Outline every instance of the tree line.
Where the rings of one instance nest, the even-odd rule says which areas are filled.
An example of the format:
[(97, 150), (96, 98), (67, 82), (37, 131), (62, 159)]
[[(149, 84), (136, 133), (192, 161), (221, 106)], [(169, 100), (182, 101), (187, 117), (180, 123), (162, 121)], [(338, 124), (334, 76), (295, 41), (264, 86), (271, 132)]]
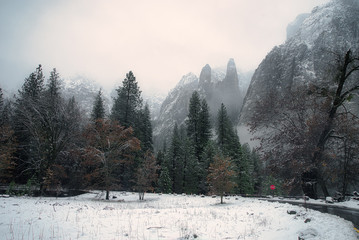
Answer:
[(2, 183), (32, 184), (38, 186), (41, 194), (64, 188), (75, 189), (97, 189), (104, 190), (108, 200), (110, 190), (134, 190), (139, 192), (142, 200), (145, 191), (201, 194), (216, 193), (257, 193), (261, 191), (263, 168), (257, 154), (246, 145), (241, 145), (235, 130), (230, 121), (226, 108), (223, 104), (219, 110), (215, 128), (211, 123), (208, 106), (205, 99), (201, 99), (198, 92), (194, 92), (190, 100), (188, 118), (183, 126), (175, 126), (172, 135), (172, 141), (155, 155), (153, 147), (151, 119), (148, 105), (143, 103), (140, 90), (134, 74), (130, 71), (117, 89), (110, 113), (106, 115), (102, 90), (99, 91), (94, 100), (90, 119), (86, 118), (76, 100), (76, 96), (66, 100), (62, 93), (63, 89), (61, 77), (55, 68), (46, 80), (40, 64), (26, 79), (13, 100), (5, 99), (0, 87), (0, 131), (1, 135), (0, 178)]
[(188, 115), (183, 125), (175, 124), (169, 145), (164, 144), (163, 148), (158, 152), (157, 161), (161, 167), (159, 173), (158, 187), (161, 192), (169, 193), (206, 194), (210, 193), (215, 194), (220, 194), (223, 198), (223, 193), (234, 194), (268, 194), (267, 188), (269, 177), (265, 177), (265, 170), (259, 156), (255, 150), (251, 150), (248, 144), (241, 145), (236, 130), (231, 121), (227, 111), (226, 107), (223, 103), (218, 111), (215, 123), (211, 123), (208, 105), (205, 98), (202, 99), (197, 91), (194, 91), (190, 99), (188, 109)]

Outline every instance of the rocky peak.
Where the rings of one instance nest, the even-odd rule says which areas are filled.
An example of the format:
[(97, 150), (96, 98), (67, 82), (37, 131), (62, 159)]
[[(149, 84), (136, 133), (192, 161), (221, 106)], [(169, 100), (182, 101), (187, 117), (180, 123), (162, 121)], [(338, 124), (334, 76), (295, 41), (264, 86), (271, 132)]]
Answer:
[(198, 77), (194, 74), (191, 72), (183, 76), (179, 82), (176, 86), (172, 91), (176, 90), (178, 88), (184, 87), (184, 86), (192, 84), (190, 85), (196, 85), (197, 88), (198, 81)]
[(234, 61), (235, 60), (231, 58), (228, 63), (227, 65), (227, 69), (225, 79), (223, 80), (223, 84), (230, 88), (232, 88), (237, 89), (239, 85), (239, 80), (236, 66)]
[(201, 73), (200, 74), (199, 81), (200, 85), (211, 82), (211, 74), (212, 70), (209, 64), (206, 64), (202, 69)]

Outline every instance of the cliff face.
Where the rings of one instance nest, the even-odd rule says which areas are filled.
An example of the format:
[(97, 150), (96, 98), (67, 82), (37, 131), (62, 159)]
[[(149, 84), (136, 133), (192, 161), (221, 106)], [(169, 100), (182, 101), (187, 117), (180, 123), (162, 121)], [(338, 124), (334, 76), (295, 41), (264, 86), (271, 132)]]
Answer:
[(311, 14), (302, 15), (287, 29), (291, 32), (286, 35), (289, 37), (285, 43), (274, 48), (265, 58), (258, 67), (253, 76), (244, 101), (240, 116), (239, 122), (241, 126), (245, 126), (250, 120), (253, 115), (253, 110), (257, 101), (266, 97), (270, 93), (284, 98), (287, 95), (296, 87), (310, 84), (320, 85), (322, 81), (328, 81), (330, 69), (328, 62), (336, 57), (332, 54), (343, 52), (349, 49), (353, 50), (358, 49), (359, 41), (359, 1), (355, 0), (335, 0), (325, 5), (314, 8)]

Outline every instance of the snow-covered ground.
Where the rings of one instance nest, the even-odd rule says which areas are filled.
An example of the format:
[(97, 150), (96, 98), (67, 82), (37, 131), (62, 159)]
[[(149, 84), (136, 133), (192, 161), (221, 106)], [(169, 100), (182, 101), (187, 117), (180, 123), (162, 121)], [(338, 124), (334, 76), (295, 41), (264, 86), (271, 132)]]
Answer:
[[(132, 193), (112, 192), (117, 198), (105, 201), (100, 193), (90, 193), (75, 197), (61, 198), (38, 198), (20, 197), (0, 198), (0, 239), (7, 239), (247, 239), (254, 239), (297, 240), (299, 236), (305, 239), (353, 239), (357, 239), (352, 223), (338, 217), (312, 210), (307, 211), (302, 207), (238, 197), (231, 197), (225, 200), (227, 204), (219, 205), (219, 198), (193, 196), (145, 194), (145, 201), (139, 202), (137, 194)], [(293, 215), (287, 214), (292, 210), (297, 212)]]

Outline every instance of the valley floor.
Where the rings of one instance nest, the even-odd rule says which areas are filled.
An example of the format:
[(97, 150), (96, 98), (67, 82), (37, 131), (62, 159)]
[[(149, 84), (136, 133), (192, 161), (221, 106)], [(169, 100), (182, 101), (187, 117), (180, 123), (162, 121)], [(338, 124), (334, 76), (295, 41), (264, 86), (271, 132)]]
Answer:
[[(101, 192), (94, 192), (74, 197), (62, 198), (40, 198), (20, 197), (0, 198), (0, 233), (1, 239), (247, 239), (274, 239), (297, 240), (299, 236), (304, 239), (348, 239), (357, 239), (352, 223), (335, 216), (287, 204), (274, 203), (253, 199), (237, 197), (232, 197), (225, 199), (226, 204), (219, 204), (219, 198), (193, 196), (146, 194), (145, 201), (139, 202), (137, 194), (125, 192), (111, 192), (111, 196), (116, 196), (109, 201), (103, 200), (104, 196)], [(296, 214), (290, 215), (286, 211), (296, 211)]]

